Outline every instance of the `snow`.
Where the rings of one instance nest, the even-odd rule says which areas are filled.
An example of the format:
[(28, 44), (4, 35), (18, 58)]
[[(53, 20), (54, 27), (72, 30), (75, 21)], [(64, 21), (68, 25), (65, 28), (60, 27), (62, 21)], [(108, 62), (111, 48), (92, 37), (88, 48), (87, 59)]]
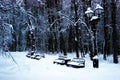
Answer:
[(23, 0), (16, 0), (16, 3), (20, 6), (22, 4)]
[(73, 62), (68, 62), (68, 64), (77, 65), (79, 65), (79, 63)]
[(89, 7), (88, 7), (86, 12), (85, 10), (85, 14), (92, 13), (93, 13), (93, 10)]
[[(86, 60), (85, 67), (85, 68), (77, 68), (68, 67), (64, 65), (61, 65), (53, 64), (53, 61), (58, 58), (59, 55), (57, 54), (45, 54), (45, 58), (41, 58), (40, 60), (31, 59), (26, 57), (27, 52), (13, 52), (10, 54), (12, 54), (17, 63), (17, 65), (13, 62), (11, 58), (7, 57), (4, 57), (0, 56), (0, 80), (33, 80), (119, 80), (120, 78), (120, 62), (119, 64), (115, 64), (111, 62), (112, 60), (112, 56), (108, 57), (106, 62), (103, 60), (101, 55), (99, 56), (98, 56), (100, 64), (99, 63), (99, 68), (93, 68), (93, 65), (91, 60), (90, 62), (89, 55), (86, 55), (85, 60)], [(73, 58), (75, 57), (75, 53), (71, 54), (69, 54), (68, 57)]]
[(91, 16), (93, 17), (89, 20), (91, 21), (99, 19), (98, 18), (98, 16)]
[(103, 8), (104, 7), (100, 6), (100, 4), (97, 4), (95, 10), (98, 9), (104, 10), (103, 9)]
[(98, 59), (98, 56), (94, 56), (93, 59)]
[(77, 38), (75, 36), (75, 41), (77, 41)]

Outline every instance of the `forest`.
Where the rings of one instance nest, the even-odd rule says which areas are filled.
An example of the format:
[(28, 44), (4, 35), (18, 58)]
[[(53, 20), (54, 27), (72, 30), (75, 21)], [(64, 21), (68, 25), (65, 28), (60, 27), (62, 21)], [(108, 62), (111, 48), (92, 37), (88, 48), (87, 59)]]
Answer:
[[(35, 50), (43, 52), (52, 52), (53, 54), (56, 52), (61, 52), (65, 55), (67, 55), (67, 53), (76, 52), (76, 56), (78, 57), (83, 56), (88, 53), (92, 56), (94, 55), (94, 46), (96, 46), (97, 55), (98, 54), (102, 54), (103, 56), (104, 61), (108, 55), (113, 55), (113, 61), (114, 63), (118, 63), (118, 55), (120, 55), (120, 0), (0, 0), (0, 55), (3, 55), (4, 52), (11, 51), (20, 51), (20, 52), (24, 51)], [(85, 13), (88, 7), (91, 7), (94, 11), (97, 4), (99, 4), (103, 7), (103, 11), (99, 19), (95, 25), (92, 24), (89, 20)], [(91, 34), (93, 33), (91, 29), (91, 27), (96, 27), (96, 45), (93, 45), (93, 42)], [(33, 35), (28, 35), (32, 32)]]

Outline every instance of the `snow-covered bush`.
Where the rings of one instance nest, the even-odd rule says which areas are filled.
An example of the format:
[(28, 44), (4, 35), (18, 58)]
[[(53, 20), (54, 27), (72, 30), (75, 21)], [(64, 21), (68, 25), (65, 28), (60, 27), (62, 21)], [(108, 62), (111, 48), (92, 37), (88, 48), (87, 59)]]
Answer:
[(9, 50), (9, 46), (13, 44), (11, 43), (15, 40), (14, 39), (12, 35), (14, 30), (13, 31), (13, 26), (10, 24), (2, 22), (0, 29), (1, 34), (0, 35), (0, 51), (8, 51)]

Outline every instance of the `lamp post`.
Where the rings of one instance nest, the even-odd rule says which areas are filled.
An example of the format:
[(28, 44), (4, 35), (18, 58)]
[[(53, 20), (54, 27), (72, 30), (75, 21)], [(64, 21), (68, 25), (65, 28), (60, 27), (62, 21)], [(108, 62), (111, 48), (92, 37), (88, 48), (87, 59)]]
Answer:
[(103, 11), (103, 7), (102, 7), (98, 4), (97, 4), (94, 11), (89, 7), (88, 7), (86, 12), (85, 10), (85, 13), (89, 19), (90, 22), (92, 26), (91, 28), (93, 33), (92, 38), (93, 38), (94, 46), (93, 45), (94, 51), (93, 49), (94, 53), (94, 56), (98, 55), (97, 54), (97, 50), (96, 37), (97, 32), (96, 31), (97, 27), (94, 25), (97, 24), (97, 23), (100, 18), (100, 16)]

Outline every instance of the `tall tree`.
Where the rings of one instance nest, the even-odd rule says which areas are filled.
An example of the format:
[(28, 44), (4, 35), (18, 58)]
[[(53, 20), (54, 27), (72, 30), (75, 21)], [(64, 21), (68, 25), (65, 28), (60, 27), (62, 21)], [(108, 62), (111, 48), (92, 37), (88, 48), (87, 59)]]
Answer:
[[(79, 58), (79, 54), (78, 41), (79, 37), (78, 30), (78, 23), (76, 23), (77, 24), (73, 26), (75, 26), (75, 45), (76, 57)], [(73, 5), (75, 15), (74, 13), (74, 19), (75, 21), (73, 22), (77, 22), (78, 19), (79, 19), (78, 16), (78, 9), (77, 0), (71, 0)]]
[(106, 60), (106, 56), (108, 52), (109, 49), (108, 46), (109, 48), (108, 43), (108, 28), (107, 24), (108, 16), (107, 17), (108, 13), (107, 10), (108, 12), (107, 3), (108, 5), (107, 0), (103, 0), (104, 13), (104, 33), (105, 43), (103, 53), (104, 58), (103, 56), (104, 60)]
[(74, 42), (75, 44), (74, 35), (75, 37), (74, 31), (74, 29), (71, 24), (69, 27), (68, 40), (68, 52), (72, 52), (76, 49), (74, 49), (75, 47)]
[(111, 16), (112, 20), (111, 23), (113, 30), (112, 36), (113, 38), (113, 61), (114, 63), (118, 63), (118, 36), (116, 22), (116, 0), (111, 0)]
[(67, 55), (66, 52), (66, 46), (64, 36), (62, 32), (60, 34), (60, 48), (61, 52), (63, 52), (65, 56)]
[(54, 52), (54, 47), (53, 36), (54, 38), (53, 34), (54, 24), (52, 27), (51, 25), (54, 21), (55, 19), (54, 12), (55, 11), (51, 9), (54, 9), (55, 5), (54, 7), (55, 4), (53, 3), (56, 1), (52, 0), (54, 1), (48, 0), (46, 0), (47, 9), (48, 21), (49, 25), (50, 23), (50, 33), (51, 33), (48, 40), (48, 50)]

